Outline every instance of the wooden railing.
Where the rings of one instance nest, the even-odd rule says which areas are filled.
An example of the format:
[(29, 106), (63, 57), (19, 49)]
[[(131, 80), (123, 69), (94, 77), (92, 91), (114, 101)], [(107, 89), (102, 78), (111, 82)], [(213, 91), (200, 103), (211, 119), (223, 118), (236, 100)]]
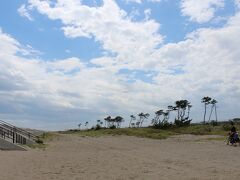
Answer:
[(0, 136), (5, 139), (11, 140), (13, 143), (26, 144), (27, 142), (27, 140), (33, 141), (37, 141), (39, 137), (25, 130), (12, 125), (2, 120), (0, 120)]

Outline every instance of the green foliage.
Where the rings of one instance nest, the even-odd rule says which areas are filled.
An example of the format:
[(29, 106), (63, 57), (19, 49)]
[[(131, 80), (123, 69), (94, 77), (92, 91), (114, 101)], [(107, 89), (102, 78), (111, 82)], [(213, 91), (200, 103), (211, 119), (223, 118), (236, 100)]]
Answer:
[(45, 132), (41, 134), (35, 142), (36, 142), (36, 143), (25, 145), (29, 147), (29, 148), (36, 149), (41, 149), (45, 150), (47, 146), (48, 145), (43, 142), (47, 141), (50, 141), (57, 136), (59, 136), (55, 133)]
[(95, 130), (100, 130), (102, 128), (98, 123), (95, 128)]
[(214, 120), (213, 120), (209, 123), (213, 126), (218, 126), (218, 122)]
[(179, 127), (175, 127), (174, 131), (179, 133), (182, 134), (189, 134), (200, 135), (204, 135), (211, 134), (209, 133), (213, 130), (211, 129), (212, 127), (208, 125), (189, 125), (191, 126)]
[(97, 130), (89, 130), (75, 131), (77, 132), (71, 131), (67, 131), (61, 133), (69, 134), (73, 134), (71, 133), (77, 134), (83, 137), (88, 136), (92, 137), (109, 136), (123, 135), (140, 137), (144, 138), (161, 139), (167, 138), (170, 136), (182, 134), (204, 135), (223, 135), (225, 136), (229, 131), (230, 130), (225, 128), (224, 129), (225, 125), (220, 123), (216, 126), (213, 126), (209, 124), (192, 124), (188, 126), (183, 126), (179, 127), (174, 125), (170, 125), (170, 123), (168, 128), (163, 128), (159, 129), (158, 127), (138, 128), (119, 128), (113, 129), (107, 128), (102, 128), (96, 131)]
[(223, 124), (222, 127), (223, 130), (226, 131), (230, 131), (232, 126), (229, 124)]
[(240, 118), (234, 118), (231, 120), (235, 123), (239, 123), (240, 122)]
[(185, 126), (189, 126), (191, 122), (191, 120), (185, 119), (180, 120), (176, 119), (175, 120), (174, 124), (179, 127)]
[[(187, 126), (190, 125), (191, 120), (189, 118), (190, 110), (192, 106), (188, 100), (179, 100), (175, 102), (175, 107), (168, 106), (168, 108), (172, 109), (177, 111), (177, 118), (176, 116), (174, 124), (179, 127), (183, 126)], [(187, 115), (186, 113), (187, 110)]]
[(203, 97), (201, 102), (205, 104), (210, 104), (210, 103), (212, 99), (211, 97), (205, 96), (207, 97)]
[(43, 140), (39, 138), (35, 141), (35, 142), (39, 144), (43, 144)]
[[(43, 141), (51, 141), (55, 138), (58, 138), (59, 134), (54, 132), (44, 132), (43, 134), (39, 136), (39, 140), (40, 139)], [(80, 130), (75, 130), (78, 131)], [(71, 131), (73, 131), (72, 129)]]
[(140, 137), (145, 138), (160, 139), (164, 139), (170, 136), (179, 134), (171, 131), (157, 129), (149, 128), (121, 128), (111, 129), (107, 128), (109, 129), (101, 129), (97, 131), (93, 130), (85, 131), (80, 131), (76, 134), (78, 134), (83, 137), (88, 136), (93, 137), (108, 136), (112, 136), (123, 135)]
[(208, 138), (205, 140), (216, 141), (222, 141), (226, 140), (226, 137), (222, 136), (223, 137), (214, 137)]
[(112, 129), (116, 129), (116, 126), (114, 125), (112, 125), (108, 128)]
[(30, 145), (25, 145), (28, 147), (32, 149), (40, 149), (44, 150), (48, 147), (47, 146), (46, 144), (28, 144)]
[(168, 121), (162, 121), (164, 122), (156, 123), (151, 127), (158, 129), (168, 129), (172, 127), (173, 126), (171, 122), (170, 124)]

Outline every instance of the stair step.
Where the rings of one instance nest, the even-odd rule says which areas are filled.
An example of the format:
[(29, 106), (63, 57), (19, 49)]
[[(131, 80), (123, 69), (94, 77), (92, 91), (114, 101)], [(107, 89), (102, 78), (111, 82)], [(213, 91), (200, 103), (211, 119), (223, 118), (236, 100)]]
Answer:
[(0, 150), (14, 150), (21, 151), (25, 151), (27, 150), (17, 144), (12, 143), (4, 139), (0, 138)]

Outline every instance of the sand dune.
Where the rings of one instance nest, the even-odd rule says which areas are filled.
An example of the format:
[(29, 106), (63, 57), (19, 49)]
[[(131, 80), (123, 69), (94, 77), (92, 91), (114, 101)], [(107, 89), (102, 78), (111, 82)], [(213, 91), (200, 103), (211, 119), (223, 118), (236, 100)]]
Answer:
[(164, 140), (155, 140), (124, 136), (92, 138), (88, 137), (79, 137), (76, 135), (62, 135), (50, 142), (46, 150), (34, 149), (30, 149), (26, 152), (8, 151), (0, 151), (0, 180), (93, 180), (97, 179), (102, 180), (126, 180), (124, 179), (137, 180), (182, 179), (186, 180), (209, 179), (240, 179), (240, 174), (239, 170), (240, 162), (238, 158), (240, 155), (240, 147), (236, 147), (226, 146), (223, 141), (214, 141), (206, 140), (210, 136), (197, 136), (185, 135), (177, 136)]

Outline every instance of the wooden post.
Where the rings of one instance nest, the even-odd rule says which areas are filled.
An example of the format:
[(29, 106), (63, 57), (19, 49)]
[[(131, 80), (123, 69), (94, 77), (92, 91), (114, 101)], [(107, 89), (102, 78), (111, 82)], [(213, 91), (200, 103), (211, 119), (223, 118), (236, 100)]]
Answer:
[(15, 143), (15, 133), (13, 131), (13, 143)]

